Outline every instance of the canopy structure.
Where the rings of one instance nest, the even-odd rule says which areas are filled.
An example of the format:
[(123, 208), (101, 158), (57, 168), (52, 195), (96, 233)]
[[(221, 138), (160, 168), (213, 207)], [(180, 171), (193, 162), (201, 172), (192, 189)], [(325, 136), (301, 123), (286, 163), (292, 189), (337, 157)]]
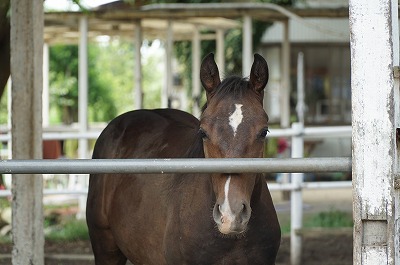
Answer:
[[(63, 44), (79, 43), (84, 38), (93, 40), (100, 36), (117, 36), (135, 41), (135, 50), (139, 55), (142, 39), (161, 39), (165, 41), (166, 52), (165, 81), (162, 97), (161, 107), (168, 107), (169, 97), (173, 89), (172, 74), (172, 46), (174, 41), (185, 40), (192, 40), (192, 94), (193, 100), (192, 113), (197, 117), (201, 111), (198, 100), (200, 96), (199, 68), (201, 59), (200, 48), (200, 40), (211, 39), (216, 39), (216, 60), (221, 72), (225, 70), (224, 55), (224, 33), (229, 29), (242, 27), (243, 33), (243, 75), (247, 76), (250, 72), (253, 57), (252, 36), (252, 19), (270, 22), (278, 21), (284, 24), (284, 37), (282, 59), (282, 73), (286, 73), (282, 76), (280, 93), (281, 121), (281, 127), (289, 127), (290, 123), (289, 91), (290, 81), (289, 65), (290, 43), (288, 31), (288, 20), (293, 19), (301, 23), (308, 24), (304, 18), (317, 17), (348, 17), (348, 8), (320, 9), (288, 8), (268, 3), (220, 3), (198, 4), (156, 4), (137, 7), (121, 1), (116, 1), (89, 11), (79, 12), (51, 12), (45, 14), (44, 40), (46, 44), (65, 43)], [(141, 65), (140, 56), (135, 57), (135, 108), (142, 108)], [(308, 25), (318, 29), (319, 25)], [(84, 52), (81, 56), (87, 56)], [(46, 112), (46, 104), (43, 108)], [(46, 120), (46, 113), (43, 119)]]

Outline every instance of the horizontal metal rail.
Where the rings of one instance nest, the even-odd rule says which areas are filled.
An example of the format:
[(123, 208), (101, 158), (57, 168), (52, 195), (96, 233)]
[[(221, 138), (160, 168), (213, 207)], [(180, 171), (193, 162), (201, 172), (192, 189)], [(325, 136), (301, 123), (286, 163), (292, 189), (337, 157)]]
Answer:
[(332, 157), (328, 158), (251, 158), (199, 159), (67, 159), (45, 160), (0, 160), (0, 174), (82, 174), (105, 173), (243, 173), (247, 172), (260, 173), (295, 173), (318, 172), (346, 172), (351, 171), (351, 158), (341, 157)]
[(269, 190), (272, 191), (291, 191), (301, 189), (329, 189), (348, 188), (352, 188), (352, 181), (320, 181), (316, 182), (303, 182), (300, 186), (300, 187), (291, 183), (268, 183)]

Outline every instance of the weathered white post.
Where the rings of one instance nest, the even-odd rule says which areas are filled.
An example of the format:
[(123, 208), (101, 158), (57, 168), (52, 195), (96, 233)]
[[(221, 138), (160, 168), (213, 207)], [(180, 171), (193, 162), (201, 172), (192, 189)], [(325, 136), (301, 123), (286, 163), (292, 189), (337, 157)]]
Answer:
[[(399, 26), (399, 20), (397, 19), (392, 19), (392, 25), (393, 59), (393, 63), (395, 67), (394, 72), (394, 96), (395, 112), (396, 142), (395, 156), (396, 158), (395, 183), (394, 187), (395, 189), (395, 226), (394, 230), (395, 244), (395, 264), (400, 264), (400, 197), (400, 162), (399, 158), (400, 152), (400, 67)], [(392, 17), (397, 18), (399, 14), (398, 13), (398, 8), (392, 8)], [(392, 6), (398, 6), (398, 0), (391, 0)]]
[(398, 32), (398, 28), (392, 28), (392, 19), (398, 19), (392, 16), (392, 8), (397, 8), (397, 4), (392, 5), (392, 0), (376, 0), (372, 1), (358, 0), (350, 0), (349, 11), (349, 17), (351, 37), (351, 53), (352, 117), (352, 137), (353, 153), (352, 157), (354, 238), (353, 264), (395, 264), (395, 255), (394, 232), (394, 176), (396, 164), (396, 156), (395, 145), (396, 141), (395, 130), (394, 70), (393, 30)]
[[(12, 153), (13, 159), (42, 159), (42, 96), (43, 76), (42, 72), (43, 54), (43, 0), (12, 0), (11, 5), (11, 65), (12, 87)], [(33, 264), (37, 265), (44, 264), (43, 208), (42, 203), (42, 175), (28, 175), (14, 174), (12, 180), (12, 229), (13, 239), (12, 264)]]

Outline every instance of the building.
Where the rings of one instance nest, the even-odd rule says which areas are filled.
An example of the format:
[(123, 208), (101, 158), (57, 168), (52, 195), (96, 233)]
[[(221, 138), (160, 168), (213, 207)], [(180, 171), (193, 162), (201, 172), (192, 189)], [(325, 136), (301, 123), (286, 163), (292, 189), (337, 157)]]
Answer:
[[(349, 125), (351, 121), (351, 102), (350, 69), (349, 23), (347, 18), (305, 18), (300, 20), (290, 20), (289, 25), (290, 55), (290, 93), (291, 121), (296, 115), (295, 109), (297, 98), (296, 88), (297, 82), (297, 57), (300, 52), (304, 53), (305, 83), (305, 96), (306, 106), (305, 123), (311, 125)], [(278, 123), (281, 115), (279, 105), (279, 90), (281, 86), (281, 60), (283, 36), (283, 23), (276, 22), (263, 35), (261, 51), (267, 59), (271, 69), (269, 86), (266, 97), (266, 103), (271, 122)], [(342, 0), (306, 0), (301, 2), (295, 7), (304, 8), (339, 8), (348, 7), (348, 1)]]

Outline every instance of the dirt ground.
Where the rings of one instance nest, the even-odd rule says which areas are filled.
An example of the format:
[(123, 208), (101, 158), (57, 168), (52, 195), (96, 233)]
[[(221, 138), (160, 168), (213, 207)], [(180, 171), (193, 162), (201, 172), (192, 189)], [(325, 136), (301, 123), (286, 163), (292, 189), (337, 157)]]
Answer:
[[(307, 265), (348, 265), (352, 264), (352, 233), (347, 231), (337, 234), (329, 234), (325, 233), (321, 234), (315, 233), (303, 236), (302, 260), (302, 264)], [(45, 265), (85, 265), (94, 264), (90, 243), (87, 241), (79, 241), (75, 242), (64, 243), (46, 242), (45, 247)], [(337, 190), (321, 190), (307, 191), (303, 193), (304, 205), (304, 214), (308, 214), (333, 209), (351, 212), (351, 190), (347, 189), (339, 189)], [(289, 202), (283, 200), (280, 192), (272, 192), (272, 194), (281, 223), (287, 222), (290, 217), (290, 211)], [(282, 236), (282, 241), (277, 259), (277, 265), (290, 265), (290, 239), (289, 235)], [(11, 244), (0, 244), (0, 264), (11, 264)]]
[[(341, 235), (339, 236), (334, 236), (306, 237), (303, 241), (302, 264), (309, 265), (348, 265), (352, 264), (352, 235)], [(46, 257), (45, 262), (46, 265), (85, 265), (94, 264), (93, 257), (91, 252), (90, 243), (87, 241), (77, 241), (79, 242), (65, 243), (46, 243), (45, 248)], [(277, 259), (277, 265), (290, 265), (290, 238), (287, 236), (283, 236)], [(10, 259), (11, 248), (11, 244), (2, 244), (0, 247), (0, 264), (11, 264), (11, 257)]]

